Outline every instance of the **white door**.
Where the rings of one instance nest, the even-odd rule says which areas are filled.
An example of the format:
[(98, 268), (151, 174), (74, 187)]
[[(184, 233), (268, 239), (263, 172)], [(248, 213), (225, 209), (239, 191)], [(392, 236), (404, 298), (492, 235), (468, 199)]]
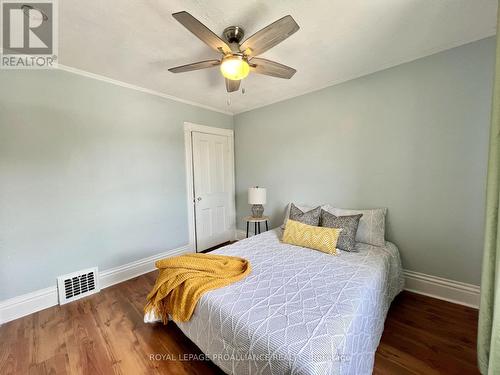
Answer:
[(215, 246), (233, 239), (234, 235), (231, 215), (234, 199), (232, 181), (232, 154), (230, 156), (229, 137), (220, 135), (192, 132), (193, 168), (195, 207), (196, 247), (198, 252)]

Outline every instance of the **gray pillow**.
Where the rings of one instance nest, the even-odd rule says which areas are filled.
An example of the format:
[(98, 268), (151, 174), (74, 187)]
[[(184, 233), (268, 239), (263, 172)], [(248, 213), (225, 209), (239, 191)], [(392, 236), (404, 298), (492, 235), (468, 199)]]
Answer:
[(337, 228), (342, 228), (337, 244), (337, 248), (342, 250), (351, 252), (355, 251), (356, 235), (360, 219), (364, 215), (360, 214), (348, 216), (336, 216), (324, 210), (321, 210), (320, 221), (320, 226), (324, 227)]
[(318, 226), (321, 212), (321, 207), (319, 206), (309, 211), (304, 212), (297, 207), (291, 202), (289, 217), (289, 219), (313, 226)]

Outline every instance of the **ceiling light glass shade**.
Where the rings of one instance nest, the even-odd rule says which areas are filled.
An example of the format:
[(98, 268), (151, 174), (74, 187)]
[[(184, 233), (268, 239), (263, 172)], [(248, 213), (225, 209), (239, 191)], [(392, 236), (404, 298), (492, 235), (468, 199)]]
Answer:
[(249, 72), (249, 65), (247, 61), (241, 56), (235, 55), (231, 55), (233, 56), (228, 56), (224, 58), (221, 64), (220, 69), (223, 76), (228, 79), (233, 80), (240, 80), (248, 76)]

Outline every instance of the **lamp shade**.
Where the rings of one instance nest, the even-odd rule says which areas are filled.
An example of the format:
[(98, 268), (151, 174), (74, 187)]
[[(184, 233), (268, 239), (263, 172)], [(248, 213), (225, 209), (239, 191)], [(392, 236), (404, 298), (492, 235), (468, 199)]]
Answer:
[(252, 187), (248, 189), (248, 203), (253, 205), (254, 204), (266, 204), (266, 190), (265, 188), (257, 187)]

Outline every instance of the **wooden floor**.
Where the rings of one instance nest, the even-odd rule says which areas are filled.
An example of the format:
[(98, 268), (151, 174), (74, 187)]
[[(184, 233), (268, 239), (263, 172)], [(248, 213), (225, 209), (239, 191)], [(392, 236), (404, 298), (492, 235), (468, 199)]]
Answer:
[[(210, 361), (187, 361), (187, 354), (201, 354), (173, 323), (166, 326), (144, 324), (142, 311), (147, 293), (153, 285), (155, 274), (151, 273), (103, 290), (94, 296), (62, 306), (57, 306), (5, 324), (0, 327), (0, 374), (134, 374), (221, 374), (220, 370)], [(476, 367), (476, 351), (477, 311), (464, 307), (407, 292), (403, 292), (393, 303), (386, 322), (382, 340), (377, 352), (374, 374), (462, 374), (478, 374)]]

